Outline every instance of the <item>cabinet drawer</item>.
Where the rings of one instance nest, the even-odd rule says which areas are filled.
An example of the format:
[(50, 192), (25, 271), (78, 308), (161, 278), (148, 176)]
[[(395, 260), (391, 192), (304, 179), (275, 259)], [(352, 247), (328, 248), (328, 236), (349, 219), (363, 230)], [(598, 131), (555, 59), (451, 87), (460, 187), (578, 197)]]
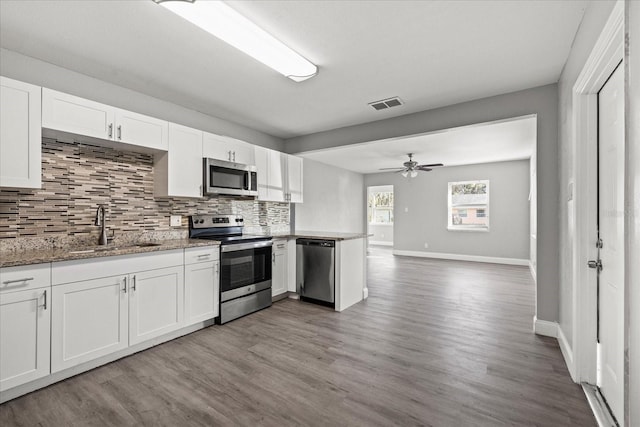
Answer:
[(287, 250), (287, 240), (285, 239), (274, 239), (273, 242), (273, 251), (283, 251)]
[(12, 267), (7, 267), (0, 269), (0, 293), (27, 290), (51, 286), (51, 263), (40, 264)]
[(184, 252), (184, 263), (185, 265), (197, 263), (204, 262), (214, 261), (219, 259), (219, 246), (207, 246), (209, 247), (186, 248)]

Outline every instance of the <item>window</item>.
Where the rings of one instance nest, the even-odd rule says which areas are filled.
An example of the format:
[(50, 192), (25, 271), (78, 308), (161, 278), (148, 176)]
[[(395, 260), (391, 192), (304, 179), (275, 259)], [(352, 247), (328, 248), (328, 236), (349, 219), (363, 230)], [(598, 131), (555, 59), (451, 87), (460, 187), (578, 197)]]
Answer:
[(448, 230), (465, 230), (488, 231), (489, 227), (489, 180), (480, 180), (476, 181), (448, 182)]
[(370, 224), (393, 224), (393, 192), (388, 192), (370, 191), (368, 198), (368, 220)]

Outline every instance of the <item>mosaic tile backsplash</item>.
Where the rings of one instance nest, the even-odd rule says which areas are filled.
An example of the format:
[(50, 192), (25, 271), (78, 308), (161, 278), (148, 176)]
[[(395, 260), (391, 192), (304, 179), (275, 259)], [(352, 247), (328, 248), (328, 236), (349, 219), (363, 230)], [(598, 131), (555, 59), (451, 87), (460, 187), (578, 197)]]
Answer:
[[(289, 231), (289, 205), (285, 203), (260, 202), (254, 199), (225, 196), (199, 199), (155, 198), (153, 192), (154, 167), (152, 155), (117, 150), (79, 143), (70, 144), (42, 138), (42, 190), (0, 190), (0, 239), (5, 245), (12, 239), (27, 237), (89, 237), (98, 236), (98, 227), (94, 225), (95, 213), (99, 204), (107, 205), (107, 224), (110, 235), (120, 233), (169, 231), (187, 233), (187, 215), (198, 214), (241, 214), (244, 218), (247, 233)], [(169, 215), (183, 215), (182, 227), (169, 227)]]

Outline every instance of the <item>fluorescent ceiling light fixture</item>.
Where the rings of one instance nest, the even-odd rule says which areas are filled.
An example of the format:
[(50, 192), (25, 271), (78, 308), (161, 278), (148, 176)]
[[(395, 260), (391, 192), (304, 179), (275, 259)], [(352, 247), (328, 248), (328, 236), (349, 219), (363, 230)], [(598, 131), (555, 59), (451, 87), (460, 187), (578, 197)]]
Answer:
[(301, 82), (316, 75), (318, 70), (316, 66), (268, 33), (240, 14), (222, 1), (202, 0), (154, 0), (155, 2), (257, 60), (296, 82)]

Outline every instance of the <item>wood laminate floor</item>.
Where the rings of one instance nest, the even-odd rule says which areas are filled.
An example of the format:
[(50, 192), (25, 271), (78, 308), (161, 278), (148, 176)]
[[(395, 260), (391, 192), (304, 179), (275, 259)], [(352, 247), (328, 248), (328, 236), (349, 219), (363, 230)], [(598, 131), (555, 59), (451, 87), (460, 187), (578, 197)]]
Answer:
[(271, 308), (222, 326), (215, 326), (128, 357), (6, 403), (0, 406), (0, 426), (131, 426), (135, 425), (270, 426), (388, 426), (392, 425), (467, 426), (596, 426), (581, 388), (571, 381), (556, 340), (533, 335), (534, 287), (527, 267), (523, 267), (390, 256), (390, 250), (375, 248), (368, 258), (369, 299), (341, 313), (291, 299), (275, 303)]

